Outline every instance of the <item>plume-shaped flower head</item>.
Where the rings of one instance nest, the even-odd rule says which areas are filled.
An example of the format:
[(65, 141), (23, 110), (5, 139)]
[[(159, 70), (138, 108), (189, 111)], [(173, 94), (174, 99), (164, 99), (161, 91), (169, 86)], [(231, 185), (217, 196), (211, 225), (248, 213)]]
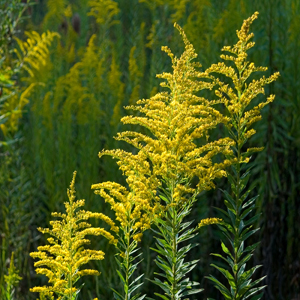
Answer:
[[(129, 131), (119, 133), (116, 139), (125, 141), (140, 150), (151, 165), (150, 169), (153, 175), (163, 182), (169, 182), (175, 180), (177, 184), (177, 197), (174, 201), (182, 201), (181, 195), (194, 191), (198, 192), (214, 187), (213, 179), (227, 175), (224, 168), (231, 163), (228, 159), (218, 164), (213, 161), (213, 157), (219, 153), (231, 155), (230, 147), (234, 144), (232, 140), (228, 138), (212, 141), (208, 141), (209, 131), (221, 123), (228, 123), (229, 119), (218, 112), (213, 106), (221, 101), (210, 101), (197, 95), (203, 90), (207, 89), (211, 90), (217, 82), (207, 71), (202, 72), (198, 71), (200, 64), (193, 61), (197, 56), (192, 45), (179, 25), (175, 24), (183, 39), (185, 46), (185, 50), (179, 58), (174, 55), (168, 47), (161, 47), (172, 60), (173, 73), (163, 73), (156, 76), (165, 80), (160, 86), (170, 89), (157, 94), (149, 99), (138, 100), (137, 105), (126, 107), (141, 113), (136, 116), (126, 116), (121, 120), (125, 124), (137, 124), (146, 128), (148, 134)], [(194, 177), (199, 178), (196, 190), (185, 185)], [(197, 143), (196, 140), (200, 141), (200, 147)]]
[[(215, 93), (225, 105), (229, 113), (230, 118), (227, 124), (232, 136), (240, 146), (244, 145), (249, 138), (257, 132), (253, 129), (250, 129), (251, 125), (261, 119), (261, 109), (274, 100), (275, 95), (270, 95), (265, 102), (262, 102), (250, 109), (249, 108), (252, 101), (260, 94), (265, 94), (264, 86), (276, 80), (280, 76), (278, 71), (267, 78), (264, 76), (258, 79), (249, 80), (249, 78), (254, 72), (267, 71), (267, 67), (256, 67), (254, 63), (247, 60), (248, 54), (246, 52), (256, 44), (251, 40), (255, 34), (249, 32), (250, 26), (258, 16), (258, 12), (255, 12), (252, 16), (245, 20), (240, 30), (237, 31), (238, 42), (233, 46), (226, 46), (221, 50), (231, 54), (227, 55), (222, 54), (220, 57), (224, 60), (233, 62), (234, 66), (228, 66), (224, 61), (213, 65), (206, 71), (209, 73), (218, 73), (226, 76), (232, 83), (231, 85), (220, 80), (217, 81), (218, 87)], [(245, 154), (239, 157), (239, 162), (249, 162), (247, 157), (250, 153), (262, 150), (264, 148), (249, 148)], [(243, 134), (237, 134), (239, 132)]]
[(65, 203), (66, 213), (59, 213), (55, 212), (51, 215), (60, 219), (50, 222), (52, 229), (46, 228), (38, 228), (39, 231), (50, 235), (48, 239), (49, 245), (39, 246), (37, 252), (31, 252), (31, 257), (40, 259), (34, 265), (38, 274), (43, 274), (47, 276), (49, 280), (49, 286), (37, 287), (32, 288), (31, 291), (51, 296), (56, 294), (60, 300), (65, 296), (69, 299), (73, 299), (72, 295), (79, 292), (78, 288), (74, 285), (80, 277), (87, 275), (99, 275), (98, 271), (90, 269), (82, 269), (82, 266), (93, 260), (100, 260), (104, 259), (104, 252), (100, 250), (94, 250), (84, 249), (84, 245), (89, 244), (90, 240), (85, 236), (90, 235), (101, 235), (110, 240), (111, 243), (117, 243), (112, 234), (102, 228), (94, 228), (87, 220), (92, 217), (101, 219), (110, 225), (112, 230), (117, 230), (117, 228), (112, 220), (108, 217), (100, 213), (94, 213), (78, 209), (84, 206), (85, 200), (75, 200), (75, 180), (76, 172), (74, 172), (73, 178), (67, 193), (69, 201)]

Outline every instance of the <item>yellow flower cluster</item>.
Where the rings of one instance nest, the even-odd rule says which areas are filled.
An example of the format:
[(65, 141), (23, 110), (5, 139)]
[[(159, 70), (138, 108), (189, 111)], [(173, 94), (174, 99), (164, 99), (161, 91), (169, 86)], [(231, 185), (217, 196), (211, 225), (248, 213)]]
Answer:
[(68, 193), (69, 202), (65, 202), (66, 213), (52, 213), (52, 217), (57, 217), (62, 219), (49, 222), (53, 229), (45, 228), (46, 229), (38, 228), (40, 232), (49, 234), (51, 237), (47, 239), (50, 245), (39, 246), (37, 252), (30, 253), (31, 257), (40, 259), (34, 265), (38, 274), (43, 274), (48, 277), (50, 286), (36, 287), (32, 288), (30, 292), (38, 292), (45, 296), (46, 295), (52, 297), (54, 293), (58, 295), (58, 299), (62, 299), (65, 295), (69, 298), (78, 290), (74, 285), (79, 278), (86, 275), (99, 275), (99, 271), (88, 269), (80, 270), (82, 265), (86, 264), (91, 260), (100, 260), (104, 259), (104, 252), (100, 250), (94, 250), (84, 249), (83, 246), (91, 242), (85, 237), (88, 235), (101, 235), (110, 240), (110, 242), (115, 244), (117, 241), (111, 234), (102, 228), (94, 228), (86, 221), (92, 217), (102, 219), (111, 226), (111, 229), (116, 231), (117, 228), (112, 220), (106, 216), (100, 213), (94, 213), (83, 210), (77, 210), (84, 205), (84, 200), (79, 200), (75, 201), (75, 180), (76, 172), (74, 172)]
[[(140, 112), (143, 116), (127, 116), (121, 119), (124, 124), (138, 124), (149, 130), (150, 135), (128, 131), (117, 134), (117, 140), (123, 140), (137, 148), (146, 156), (147, 162), (151, 162), (152, 174), (168, 185), (170, 181), (177, 181), (177, 192), (174, 201), (184, 202), (183, 192), (187, 183), (186, 192), (190, 193), (194, 192), (198, 193), (213, 187), (213, 180), (218, 177), (226, 176), (225, 167), (231, 164), (230, 159), (219, 164), (213, 163), (213, 158), (219, 153), (229, 156), (233, 153), (230, 148), (234, 143), (229, 137), (207, 143), (209, 131), (214, 128), (220, 123), (228, 123), (230, 120), (212, 107), (217, 101), (209, 101), (202, 97), (196, 96), (197, 92), (206, 89), (212, 89), (217, 82), (208, 72), (200, 72), (195, 69), (202, 65), (192, 61), (197, 55), (192, 45), (187, 39), (185, 34), (179, 26), (175, 24), (183, 38), (185, 50), (179, 59), (175, 56), (167, 46), (162, 48), (172, 60), (173, 73), (164, 73), (156, 76), (166, 80), (160, 85), (167, 88), (171, 91), (159, 93), (149, 99), (138, 100), (137, 105), (126, 107)], [(198, 177), (198, 184), (196, 189), (192, 191), (188, 184), (193, 177)], [(197, 146), (195, 142), (198, 138), (206, 141), (201, 146)], [(181, 179), (186, 182), (180, 185)]]
[[(218, 85), (218, 89), (216, 90), (216, 94), (225, 105), (230, 115), (230, 122), (226, 124), (229, 127), (233, 126), (233, 128), (240, 134), (232, 134), (236, 137), (236, 141), (239, 145), (243, 145), (255, 132), (254, 128), (250, 130), (250, 126), (261, 119), (261, 109), (274, 100), (275, 96), (271, 95), (264, 101), (246, 112), (246, 110), (250, 103), (257, 95), (265, 93), (264, 86), (271, 83), (279, 77), (279, 71), (266, 78), (264, 76), (258, 80), (254, 79), (250, 82), (246, 83), (252, 73), (260, 71), (266, 71), (267, 67), (256, 67), (252, 62), (250, 63), (247, 59), (247, 51), (255, 45), (255, 43), (250, 41), (253, 36), (253, 32), (249, 34), (249, 29), (251, 24), (258, 17), (258, 11), (244, 21), (241, 29), (237, 31), (238, 41), (233, 47), (229, 46), (223, 47), (222, 51), (228, 52), (232, 55), (221, 55), (220, 57), (225, 60), (232, 61), (236, 67), (227, 66), (224, 62), (212, 65), (207, 71), (209, 74), (215, 72), (224, 75), (232, 80), (233, 87), (217, 79)], [(248, 149), (248, 152), (253, 152), (261, 149), (256, 149)], [(241, 156), (238, 162), (247, 162)]]
[(152, 199), (156, 197), (156, 189), (160, 184), (156, 177), (151, 174), (150, 165), (147, 161), (145, 155), (142, 151), (135, 155), (131, 153), (121, 150), (107, 150), (99, 153), (99, 158), (103, 155), (110, 155), (118, 159), (118, 164), (120, 169), (126, 177), (128, 188), (114, 182), (106, 182), (92, 185), (92, 189), (95, 189), (95, 193), (104, 198), (106, 202), (110, 204), (111, 208), (115, 213), (116, 219), (120, 224), (118, 230), (120, 229), (124, 232), (130, 232), (132, 229), (131, 235), (136, 241), (140, 240), (142, 232), (150, 227), (153, 217), (160, 211), (160, 207), (157, 205), (152, 206), (151, 203)]
[(219, 224), (223, 222), (223, 220), (219, 218), (208, 218), (201, 220), (202, 221), (198, 224), (198, 228), (202, 228), (201, 227), (213, 224)]
[[(196, 195), (202, 191), (214, 187), (213, 179), (226, 176), (225, 168), (233, 163), (228, 159), (219, 164), (212, 161), (217, 154), (221, 153), (229, 157), (232, 153), (231, 148), (235, 142), (229, 138), (225, 138), (208, 142), (209, 131), (221, 123), (229, 123), (229, 118), (224, 116), (212, 106), (223, 101), (209, 101), (203, 97), (195, 96), (199, 91), (213, 88), (217, 82), (208, 72), (200, 72), (196, 69), (202, 65), (193, 61), (197, 54), (181, 28), (175, 24), (183, 39), (185, 46), (185, 50), (179, 58), (175, 57), (168, 47), (161, 47), (172, 60), (173, 73), (164, 73), (157, 76), (166, 80), (160, 85), (168, 88), (170, 92), (161, 92), (148, 99), (139, 100), (136, 105), (126, 107), (139, 112), (134, 116), (127, 116), (121, 119), (124, 124), (138, 124), (150, 131), (149, 135), (131, 131), (126, 131), (118, 134), (115, 139), (125, 141), (139, 150), (135, 154), (121, 150), (103, 150), (98, 156), (109, 155), (118, 160), (119, 168), (126, 177), (128, 188), (113, 182), (106, 182), (92, 185), (92, 189), (109, 203), (116, 216), (116, 220), (120, 223), (119, 230), (130, 235), (135, 241), (139, 241), (144, 230), (150, 227), (152, 221), (169, 206), (184, 206), (192, 194)], [(158, 196), (160, 188), (170, 187), (172, 185), (171, 201), (163, 204)], [(198, 183), (195, 189), (191, 187), (190, 182), (194, 177), (198, 178)], [(200, 147), (196, 145), (195, 140), (204, 141)]]

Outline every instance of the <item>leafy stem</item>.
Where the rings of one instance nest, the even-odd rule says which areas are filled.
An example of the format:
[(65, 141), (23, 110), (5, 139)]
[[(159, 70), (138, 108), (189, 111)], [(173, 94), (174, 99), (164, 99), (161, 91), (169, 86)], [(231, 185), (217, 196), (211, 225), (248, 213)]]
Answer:
[(128, 225), (124, 227), (124, 232), (120, 233), (117, 248), (119, 251), (118, 256), (121, 258), (115, 257), (118, 265), (117, 273), (120, 279), (123, 286), (123, 295), (114, 289), (113, 289), (115, 300), (140, 300), (144, 299), (146, 295), (140, 296), (140, 293), (138, 293), (133, 296), (132, 295), (133, 292), (140, 287), (144, 283), (138, 283), (139, 279), (141, 279), (144, 274), (140, 275), (131, 281), (132, 277), (138, 265), (142, 260), (136, 262), (137, 258), (143, 253), (135, 254), (139, 249), (137, 246), (137, 241), (133, 239), (134, 231), (132, 227), (130, 222)]
[(169, 188), (161, 191), (160, 196), (161, 199), (166, 202), (166, 210), (163, 217), (156, 219), (156, 226), (158, 230), (153, 230), (156, 234), (156, 248), (151, 249), (158, 253), (155, 261), (162, 273), (154, 273), (165, 279), (163, 281), (156, 277), (152, 282), (158, 286), (165, 292), (163, 294), (155, 292), (155, 295), (165, 300), (178, 300), (188, 295), (195, 294), (203, 290), (195, 288), (199, 283), (190, 281), (188, 274), (196, 265), (198, 260), (187, 262), (184, 261), (187, 254), (197, 244), (189, 244), (179, 248), (179, 244), (188, 240), (197, 235), (194, 229), (188, 228), (193, 222), (183, 222), (183, 219), (190, 213), (192, 204), (194, 200), (192, 196), (185, 204), (179, 204), (173, 201), (174, 191), (176, 184), (175, 180), (172, 184), (168, 184)]
[(246, 81), (253, 72), (260, 71), (266, 71), (265, 67), (255, 67), (254, 63), (250, 63), (246, 60), (247, 56), (246, 51), (255, 45), (248, 41), (253, 37), (252, 33), (248, 34), (250, 25), (257, 18), (258, 12), (243, 22), (242, 29), (236, 32), (239, 40), (233, 47), (229, 46), (224, 47), (223, 50), (231, 53), (233, 55), (221, 55), (221, 58), (232, 61), (235, 65), (235, 69), (231, 67), (227, 67), (224, 63), (211, 67), (211, 72), (215, 72), (223, 74), (227, 77), (232, 79), (235, 88), (230, 87), (223, 82), (219, 82), (220, 86), (216, 94), (222, 97), (224, 93), (227, 97), (224, 103), (228, 111), (230, 121), (226, 124), (229, 132), (236, 144), (235, 150), (234, 161), (228, 174), (228, 179), (231, 186), (231, 193), (224, 191), (225, 198), (224, 202), (228, 211), (220, 210), (224, 215), (226, 221), (219, 226), (231, 247), (228, 248), (222, 240), (221, 246), (225, 256), (218, 254), (212, 254), (222, 259), (230, 266), (226, 269), (212, 264), (228, 281), (230, 289), (226, 288), (221, 282), (211, 275), (208, 278), (213, 281), (215, 286), (222, 294), (226, 300), (258, 300), (262, 298), (263, 293), (255, 294), (264, 288), (264, 286), (256, 287), (256, 285), (265, 278), (263, 277), (252, 282), (252, 276), (257, 269), (262, 266), (255, 266), (247, 270), (246, 265), (253, 255), (258, 243), (244, 247), (245, 241), (256, 232), (260, 229), (259, 228), (253, 229), (253, 226), (259, 218), (260, 214), (256, 214), (252, 217), (248, 219), (248, 215), (255, 210), (255, 200), (259, 197), (257, 195), (249, 199), (248, 198), (254, 187), (248, 184), (251, 173), (250, 168), (246, 166), (250, 159), (250, 153), (262, 150), (261, 148), (249, 148), (245, 151), (241, 150), (251, 136), (257, 132), (253, 129), (249, 129), (253, 123), (261, 119), (260, 110), (266, 105), (274, 100), (274, 95), (269, 96), (266, 102), (261, 103), (253, 108), (247, 110), (247, 107), (257, 95), (264, 92), (263, 86), (270, 83), (276, 79), (280, 74), (276, 73), (267, 78), (264, 77), (259, 80), (252, 80), (247, 86)]

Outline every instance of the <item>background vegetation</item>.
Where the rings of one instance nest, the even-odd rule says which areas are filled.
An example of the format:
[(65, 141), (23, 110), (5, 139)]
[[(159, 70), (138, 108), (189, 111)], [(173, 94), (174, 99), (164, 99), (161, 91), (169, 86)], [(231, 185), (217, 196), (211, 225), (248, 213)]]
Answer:
[[(256, 44), (250, 57), (256, 64), (268, 66), (270, 74), (279, 71), (282, 77), (267, 88), (267, 92), (276, 94), (276, 100), (263, 110), (263, 121), (256, 125), (257, 134), (253, 144), (265, 146), (265, 150), (256, 155), (256, 162), (251, 180), (259, 197), (257, 211), (261, 213), (259, 238), (262, 242), (254, 257), (254, 263), (263, 265), (256, 277), (267, 275), (264, 300), (300, 299), (300, 135), (300, 83), (299, 79), (300, 61), (299, 57), (300, 41), (300, 4), (298, 0), (125, 0), (86, 1), (82, 0), (37, 0), (31, 5), (19, 0), (1, 1), (0, 42), (1, 51), (0, 146), (0, 287), (5, 285), (4, 275), (9, 271), (11, 253), (15, 253), (14, 262), (22, 279), (16, 289), (16, 299), (33, 299), (34, 295), (28, 289), (43, 280), (36, 276), (29, 253), (44, 242), (36, 227), (48, 227), (51, 211), (61, 211), (66, 200), (66, 191), (74, 170), (78, 171), (76, 187), (79, 198), (85, 198), (87, 210), (109, 214), (109, 208), (90, 189), (92, 184), (107, 180), (124, 181), (114, 161), (108, 158), (97, 159), (99, 150), (126, 147), (111, 138), (122, 129), (119, 119), (127, 113), (122, 107), (154, 94), (159, 88), (159, 81), (154, 75), (170, 69), (171, 63), (160, 48), (166, 44), (177, 54), (183, 47), (180, 37), (172, 25), (177, 22), (182, 26), (199, 55), (198, 59), (204, 68), (219, 61), (220, 48), (236, 43), (236, 29), (240, 28), (242, 21), (256, 11), (260, 13), (259, 18), (253, 25)], [(114, 271), (113, 247), (108, 245), (107, 240), (94, 239), (91, 249), (102, 249), (106, 254), (105, 260), (93, 264), (102, 274), (98, 277), (86, 278), (81, 299), (112, 299), (112, 294), (108, 286), (118, 286), (118, 278)], [(204, 276), (216, 272), (209, 266), (214, 259), (210, 254), (219, 248), (218, 236), (212, 227), (202, 230), (200, 240), (201, 246), (191, 254), (201, 261), (194, 277), (205, 289), (201, 296), (222, 299)], [(223, 199), (220, 191), (216, 190), (203, 195), (192, 219), (217, 215), (212, 206), (222, 207)], [(154, 264), (146, 264), (155, 255), (146, 248), (142, 267), (146, 278), (152, 275)], [(142, 242), (148, 245), (152, 242), (150, 235), (146, 233)], [(151, 283), (146, 281), (143, 287), (145, 292), (150, 289)], [(31, 43), (23, 44), (29, 38)]]

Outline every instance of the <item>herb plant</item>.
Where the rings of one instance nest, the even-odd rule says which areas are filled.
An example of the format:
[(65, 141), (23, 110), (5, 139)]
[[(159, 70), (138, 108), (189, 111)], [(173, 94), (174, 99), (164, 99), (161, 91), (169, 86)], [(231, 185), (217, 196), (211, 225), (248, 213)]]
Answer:
[(117, 242), (110, 233), (102, 228), (94, 228), (86, 221), (92, 217), (102, 219), (110, 225), (114, 227), (114, 223), (107, 217), (100, 213), (94, 213), (87, 211), (77, 209), (85, 205), (85, 200), (75, 200), (75, 179), (76, 173), (75, 171), (68, 191), (68, 197), (69, 201), (65, 203), (66, 213), (52, 213), (52, 216), (62, 219), (49, 222), (53, 229), (45, 228), (46, 229), (39, 228), (38, 230), (44, 234), (49, 234), (51, 237), (47, 239), (50, 245), (38, 246), (38, 252), (31, 252), (31, 257), (40, 259), (35, 262), (36, 272), (47, 276), (49, 281), (49, 286), (35, 287), (29, 291), (40, 293), (42, 297), (48, 297), (53, 300), (55, 294), (58, 299), (73, 300), (78, 299), (78, 295), (82, 286), (80, 287), (76, 286), (76, 282), (82, 277), (86, 275), (99, 275), (98, 270), (85, 269), (80, 268), (92, 260), (100, 260), (104, 259), (104, 252), (100, 250), (94, 250), (84, 249), (84, 245), (89, 244), (90, 240), (85, 237), (88, 235), (101, 235), (109, 239), (111, 243)]
[(259, 230), (255, 225), (260, 216), (258, 212), (249, 219), (249, 214), (255, 211), (255, 202), (259, 195), (249, 198), (254, 187), (248, 183), (251, 176), (251, 169), (247, 165), (251, 158), (251, 154), (262, 150), (264, 148), (249, 148), (244, 149), (249, 138), (257, 132), (251, 126), (261, 119), (261, 109), (274, 100), (275, 96), (271, 95), (263, 102), (249, 109), (250, 105), (258, 95), (265, 93), (264, 86), (276, 80), (279, 75), (278, 71), (267, 78), (254, 79), (249, 83), (251, 73), (268, 70), (264, 67), (255, 67), (254, 63), (247, 60), (247, 51), (254, 46), (254, 42), (250, 41), (254, 34), (249, 32), (250, 26), (259, 14), (255, 12), (250, 18), (246, 19), (237, 34), (239, 40), (233, 47), (227, 46), (221, 49), (231, 55), (221, 55), (222, 59), (233, 62), (235, 67), (227, 66), (224, 62), (211, 66), (208, 71), (221, 74), (232, 80), (232, 86), (218, 79), (218, 88), (215, 93), (223, 102), (228, 112), (230, 121), (226, 125), (231, 137), (235, 141), (234, 154), (235, 160), (227, 175), (231, 188), (231, 194), (224, 190), (227, 211), (220, 209), (224, 216), (224, 221), (219, 226), (227, 240), (229, 247), (222, 240), (221, 245), (224, 255), (212, 254), (222, 259), (228, 264), (229, 270), (220, 267), (215, 264), (211, 265), (221, 272), (228, 281), (230, 289), (226, 288), (220, 281), (211, 275), (208, 277), (222, 294), (226, 300), (243, 300), (247, 299), (256, 300), (261, 299), (263, 293), (251, 296), (262, 290), (264, 286), (257, 286), (265, 277), (253, 281), (252, 276), (260, 265), (248, 269), (246, 263), (250, 260), (259, 243), (245, 246), (247, 239)]

